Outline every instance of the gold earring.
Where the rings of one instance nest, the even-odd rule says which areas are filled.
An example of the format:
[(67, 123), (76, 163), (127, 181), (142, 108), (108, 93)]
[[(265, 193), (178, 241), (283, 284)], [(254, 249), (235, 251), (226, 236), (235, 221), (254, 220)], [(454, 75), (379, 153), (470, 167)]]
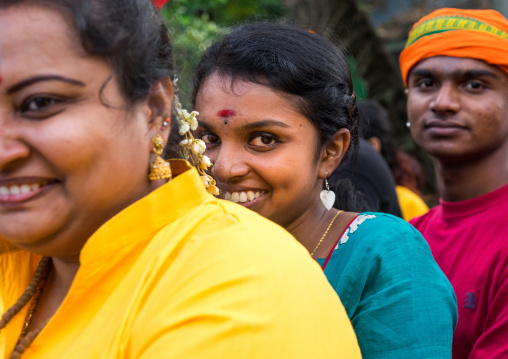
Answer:
[(169, 162), (165, 161), (161, 156), (164, 148), (164, 141), (162, 137), (158, 134), (152, 138), (152, 151), (156, 156), (154, 160), (150, 166), (149, 180), (170, 179), (172, 178), (172, 174)]

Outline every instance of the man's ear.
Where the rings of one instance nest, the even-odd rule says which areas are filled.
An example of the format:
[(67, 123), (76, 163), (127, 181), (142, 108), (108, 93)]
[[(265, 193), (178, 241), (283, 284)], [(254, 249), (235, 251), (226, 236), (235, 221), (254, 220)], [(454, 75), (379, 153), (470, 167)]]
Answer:
[(321, 164), (319, 170), (319, 177), (325, 179), (323, 178), (328, 178), (331, 174), (340, 164), (345, 155), (350, 143), (351, 136), (349, 131), (344, 128), (334, 134), (329, 143), (324, 146), (321, 157)]
[(409, 89), (407, 88), (405, 88), (404, 92), (407, 98), (409, 91)]
[(379, 138), (375, 137), (372, 137), (368, 139), (368, 141), (373, 148), (378, 152), (381, 153), (381, 141)]
[[(149, 124), (150, 128), (158, 129), (163, 128), (163, 132), (167, 135), (169, 134), (169, 126), (162, 126), (165, 120), (171, 117), (172, 104), (173, 100), (173, 84), (170, 78), (162, 78), (153, 84), (150, 89), (147, 102), (149, 113)], [(168, 136), (162, 136), (165, 138)]]

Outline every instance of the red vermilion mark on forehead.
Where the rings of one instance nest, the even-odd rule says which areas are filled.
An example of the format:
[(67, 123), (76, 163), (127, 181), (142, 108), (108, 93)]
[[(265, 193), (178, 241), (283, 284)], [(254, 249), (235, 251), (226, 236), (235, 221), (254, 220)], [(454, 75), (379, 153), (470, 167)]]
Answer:
[(4, 78), (0, 77), (0, 85), (2, 83), (3, 79)]
[(233, 116), (237, 115), (236, 114), (236, 112), (234, 110), (230, 109), (224, 109), (217, 112), (217, 116), (225, 118)]

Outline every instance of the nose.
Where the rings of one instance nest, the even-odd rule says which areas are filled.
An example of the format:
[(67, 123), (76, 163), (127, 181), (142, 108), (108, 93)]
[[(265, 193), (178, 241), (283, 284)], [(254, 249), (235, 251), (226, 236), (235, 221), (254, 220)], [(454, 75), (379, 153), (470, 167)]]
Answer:
[(240, 181), (243, 177), (249, 173), (248, 155), (245, 150), (233, 148), (232, 146), (228, 146), (223, 144), (220, 149), (209, 155), (213, 164), (211, 168), (211, 174), (218, 182), (227, 183), (234, 183)]
[(9, 128), (4, 124), (0, 123), (0, 172), (6, 171), (9, 168), (13, 166), (29, 156), (30, 150), (28, 146), (15, 134), (13, 130)]
[(437, 114), (442, 115), (447, 115), (455, 113), (460, 110), (460, 96), (457, 89), (451, 84), (443, 83), (439, 89), (436, 93), (430, 104), (431, 110)]

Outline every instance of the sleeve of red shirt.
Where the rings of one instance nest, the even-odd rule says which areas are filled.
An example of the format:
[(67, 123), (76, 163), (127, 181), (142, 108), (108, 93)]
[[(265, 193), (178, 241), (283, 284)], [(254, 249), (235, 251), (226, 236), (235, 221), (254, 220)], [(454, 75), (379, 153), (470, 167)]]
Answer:
[[(490, 301), (486, 315), (482, 333), (474, 345), (467, 359), (502, 358), (508, 358), (508, 298), (508, 258), (503, 255), (504, 259), (500, 259), (499, 263), (488, 277), (492, 282), (491, 284)], [(500, 255), (505, 252), (501, 250)]]

